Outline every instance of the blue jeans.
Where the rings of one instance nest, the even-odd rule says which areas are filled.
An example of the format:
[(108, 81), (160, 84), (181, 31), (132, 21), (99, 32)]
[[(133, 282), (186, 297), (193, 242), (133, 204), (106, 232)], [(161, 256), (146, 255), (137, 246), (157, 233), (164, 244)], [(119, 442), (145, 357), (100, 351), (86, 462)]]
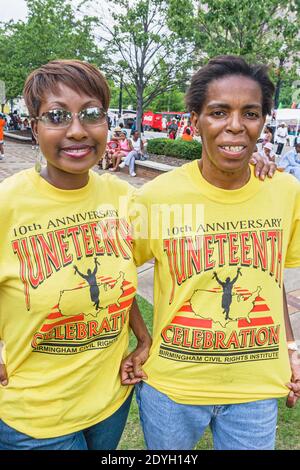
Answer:
[(153, 450), (189, 450), (195, 447), (207, 427), (210, 426), (213, 436), (215, 450), (274, 450), (277, 418), (277, 399), (271, 399), (239, 404), (221, 405), (188, 405), (176, 403), (167, 396), (143, 382), (136, 385), (136, 394), (140, 412), (140, 417), (147, 448)]
[(51, 438), (35, 439), (12, 428), (0, 419), (0, 450), (111, 450), (116, 449), (125, 426), (132, 398), (133, 392), (130, 395), (120, 408), (112, 415), (99, 423), (83, 430), (62, 436)]
[(129, 165), (129, 174), (134, 173), (135, 165), (135, 160), (141, 159), (140, 158), (140, 154), (138, 151), (134, 150), (132, 150), (132, 151), (128, 153), (124, 160), (125, 163), (128, 167)]

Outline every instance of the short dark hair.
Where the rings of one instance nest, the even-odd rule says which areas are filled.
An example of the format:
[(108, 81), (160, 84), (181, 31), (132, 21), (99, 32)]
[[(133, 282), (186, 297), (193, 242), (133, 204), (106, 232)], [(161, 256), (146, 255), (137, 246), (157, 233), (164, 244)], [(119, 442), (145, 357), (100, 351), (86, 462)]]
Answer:
[(56, 92), (58, 88), (59, 84), (63, 84), (75, 90), (80, 94), (85, 93), (89, 96), (96, 97), (101, 100), (103, 108), (107, 111), (110, 100), (110, 92), (108, 84), (105, 78), (99, 70), (94, 66), (88, 63), (78, 60), (53, 60), (37, 69), (32, 72), (26, 80), (23, 92), (24, 98), (31, 117), (37, 117), (42, 102), (48, 92)]
[(200, 113), (206, 98), (207, 90), (211, 81), (232, 75), (240, 75), (251, 79), (255, 81), (260, 85), (262, 93), (262, 112), (263, 116), (270, 114), (273, 106), (273, 98), (275, 87), (268, 74), (268, 66), (260, 64), (248, 64), (241, 56), (227, 55), (219, 56), (212, 59), (203, 67), (198, 70), (193, 76), (185, 98), (187, 109), (190, 112)]

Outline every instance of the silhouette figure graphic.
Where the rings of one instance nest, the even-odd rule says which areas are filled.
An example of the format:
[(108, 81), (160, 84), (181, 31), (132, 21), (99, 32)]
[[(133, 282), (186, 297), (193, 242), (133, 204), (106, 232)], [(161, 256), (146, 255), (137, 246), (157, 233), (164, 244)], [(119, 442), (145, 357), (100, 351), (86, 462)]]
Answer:
[(242, 276), (240, 268), (237, 268), (237, 273), (234, 279), (232, 281), (228, 276), (225, 281), (226, 282), (222, 282), (218, 277), (216, 272), (214, 272), (213, 279), (217, 279), (216, 280), (220, 286), (221, 285), (223, 289), (222, 303), (223, 313), (225, 314), (225, 318), (226, 320), (230, 318), (229, 315), (230, 308), (232, 301), (232, 292), (233, 286), (237, 280), (240, 274)]
[(90, 296), (94, 306), (95, 306), (95, 310), (99, 310), (100, 309), (99, 304), (100, 301), (99, 296), (99, 288), (97, 284), (96, 274), (98, 269), (98, 266), (100, 266), (100, 264), (97, 260), (97, 258), (94, 258), (95, 266), (93, 273), (89, 268), (86, 275), (80, 272), (77, 267), (78, 266), (74, 265), (74, 270), (75, 270), (74, 274), (79, 274), (82, 278), (86, 280), (90, 286)]

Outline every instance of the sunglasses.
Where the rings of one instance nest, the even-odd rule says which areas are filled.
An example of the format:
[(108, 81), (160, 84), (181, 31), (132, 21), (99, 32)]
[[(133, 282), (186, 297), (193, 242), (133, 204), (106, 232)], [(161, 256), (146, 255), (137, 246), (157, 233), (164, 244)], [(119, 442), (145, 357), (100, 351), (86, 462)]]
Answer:
[(54, 109), (44, 113), (40, 116), (34, 119), (43, 123), (45, 127), (50, 129), (65, 128), (69, 126), (74, 116), (77, 116), (80, 122), (84, 126), (99, 126), (103, 125), (107, 123), (107, 112), (103, 108), (97, 107), (89, 107), (84, 109), (77, 113), (73, 113), (64, 109)]

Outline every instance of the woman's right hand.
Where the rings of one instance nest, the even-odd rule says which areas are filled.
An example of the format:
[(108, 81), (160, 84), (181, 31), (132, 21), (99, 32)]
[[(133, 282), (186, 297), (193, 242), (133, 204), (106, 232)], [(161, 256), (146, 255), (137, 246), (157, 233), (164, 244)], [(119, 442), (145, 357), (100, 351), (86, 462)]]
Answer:
[(4, 386), (8, 385), (8, 379), (5, 362), (4, 357), (4, 342), (0, 340), (0, 383), (3, 387)]
[(122, 385), (134, 385), (138, 383), (143, 380), (147, 380), (148, 378), (147, 374), (143, 371), (142, 367), (144, 363), (145, 363), (149, 356), (149, 351), (152, 343), (138, 343), (137, 348), (123, 360), (121, 364), (120, 371), (121, 381)]

